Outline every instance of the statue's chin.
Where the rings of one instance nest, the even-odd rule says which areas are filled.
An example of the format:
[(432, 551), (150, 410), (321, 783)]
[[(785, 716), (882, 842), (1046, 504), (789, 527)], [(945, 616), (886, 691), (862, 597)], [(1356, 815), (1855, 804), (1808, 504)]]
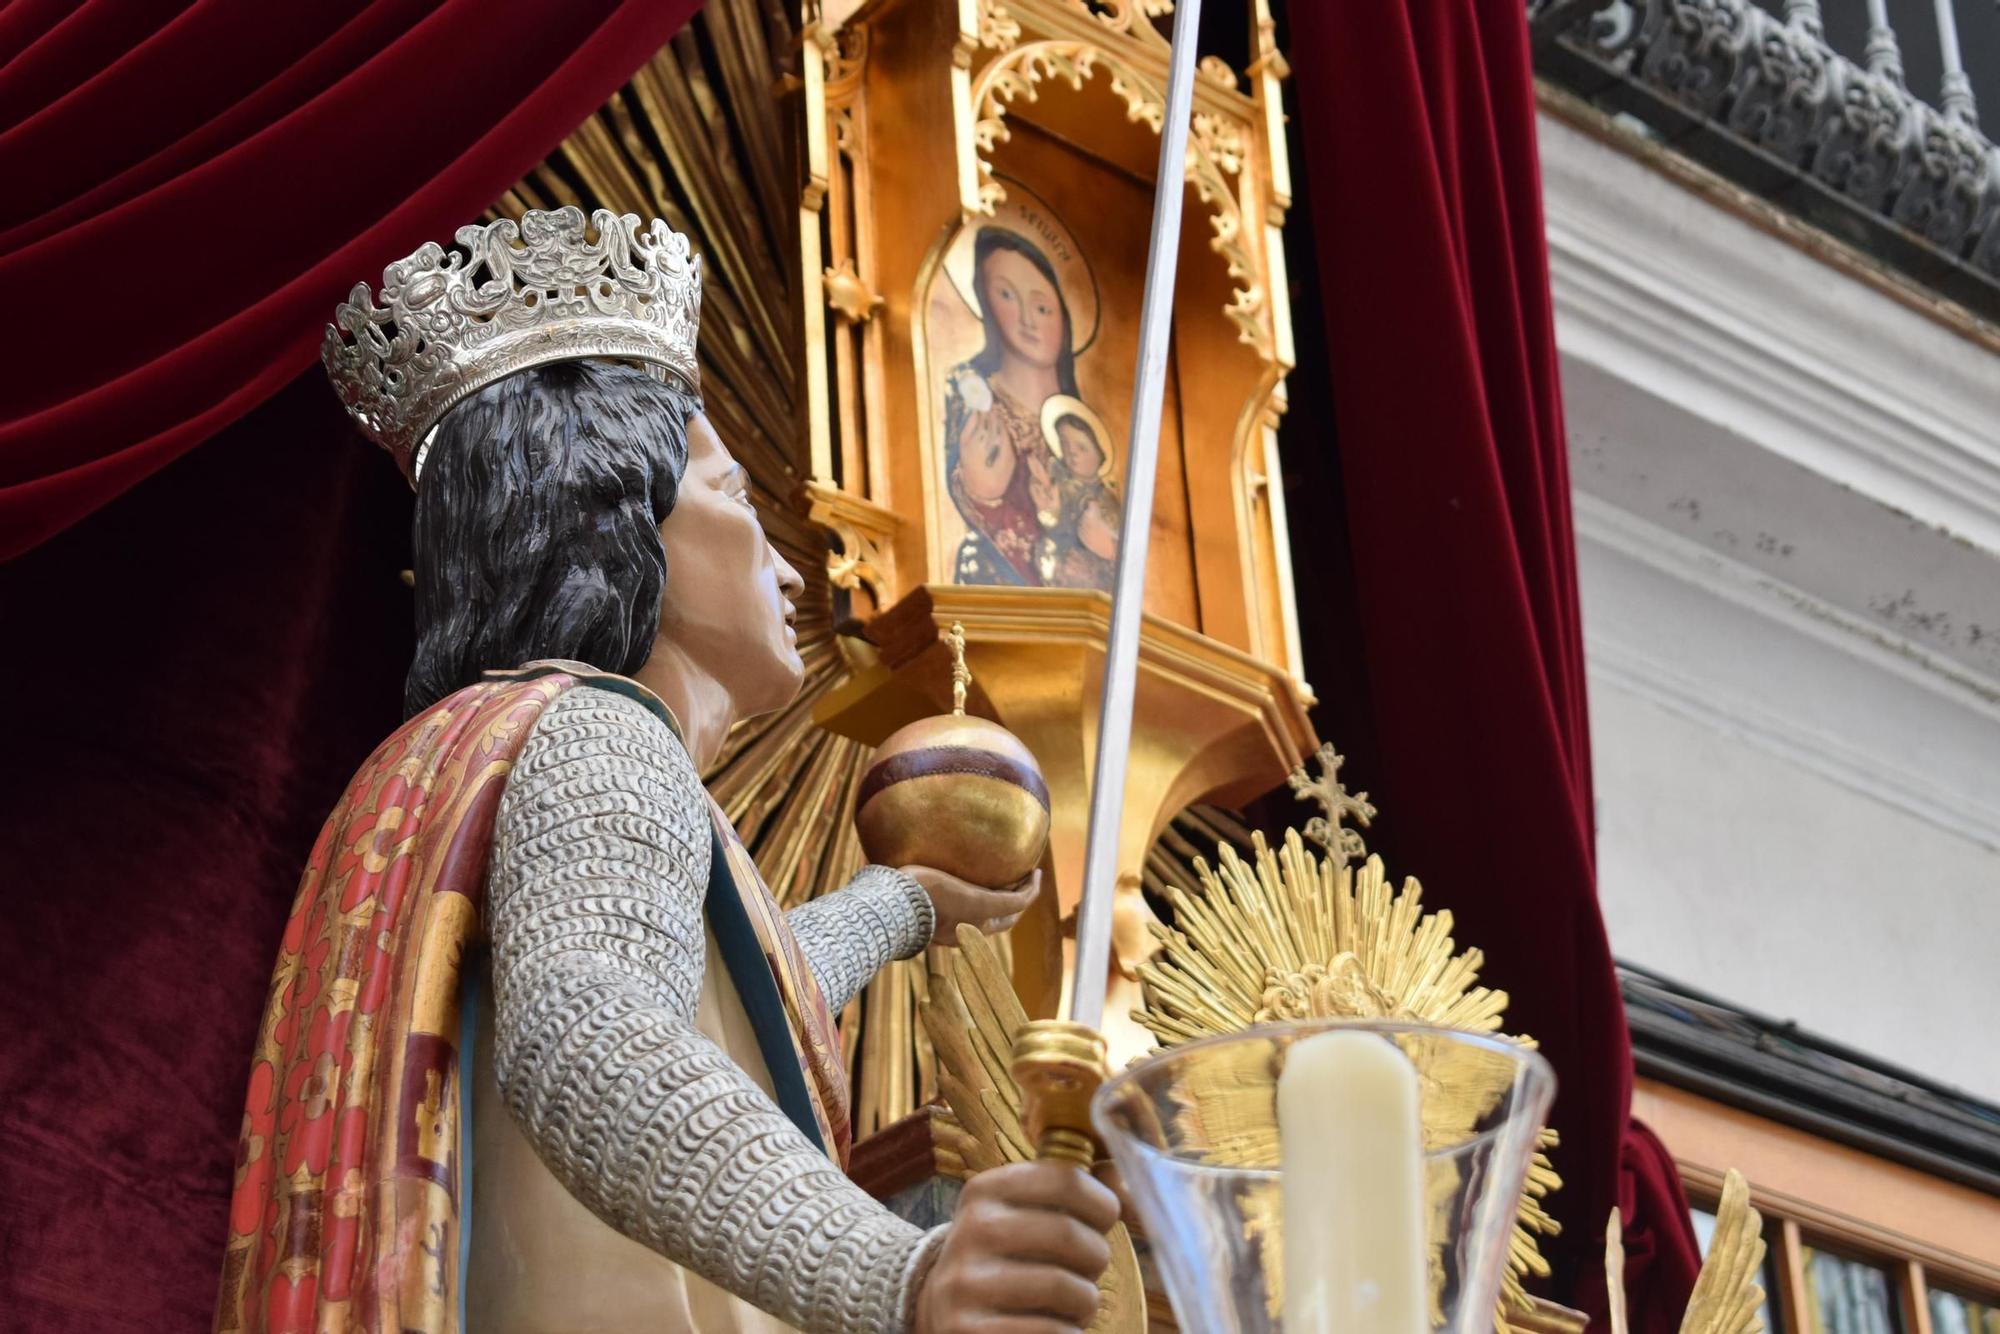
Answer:
[(787, 653), (787, 683), (781, 704), (776, 705), (778, 709), (788, 708), (797, 700), (803, 688), (805, 672), (802, 656), (794, 648)]
[(803, 687), (805, 671), (802, 657), (795, 648), (788, 647), (783, 652), (783, 661), (775, 665), (771, 677), (773, 685), (767, 696), (760, 692), (759, 697), (744, 710), (743, 718), (759, 717), (783, 711), (797, 701)]

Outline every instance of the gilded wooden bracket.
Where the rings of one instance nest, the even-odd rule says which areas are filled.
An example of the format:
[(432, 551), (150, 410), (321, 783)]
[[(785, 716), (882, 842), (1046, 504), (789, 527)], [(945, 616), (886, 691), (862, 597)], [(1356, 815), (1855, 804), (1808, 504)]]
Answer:
[(838, 488), (813, 480), (804, 487), (809, 519), (832, 533), (841, 546), (827, 555), (828, 580), (837, 588), (863, 592), (878, 605), (893, 573), (893, 539), (900, 522), (895, 514)]

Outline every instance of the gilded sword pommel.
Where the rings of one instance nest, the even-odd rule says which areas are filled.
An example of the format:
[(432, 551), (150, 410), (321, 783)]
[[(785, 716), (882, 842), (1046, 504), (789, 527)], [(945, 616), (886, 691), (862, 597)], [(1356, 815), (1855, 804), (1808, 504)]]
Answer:
[(1010, 1068), (1023, 1096), (1023, 1126), (1040, 1159), (1066, 1161), (1088, 1171), (1101, 1155), (1089, 1118), (1090, 1101), (1107, 1076), (1105, 1038), (1092, 1027), (1065, 1020), (1042, 1020), (1029, 1022), (1016, 1037)]

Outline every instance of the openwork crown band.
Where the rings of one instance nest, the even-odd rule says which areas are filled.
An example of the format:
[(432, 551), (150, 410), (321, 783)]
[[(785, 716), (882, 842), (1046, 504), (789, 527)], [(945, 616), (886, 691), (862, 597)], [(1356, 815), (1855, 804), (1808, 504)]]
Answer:
[(587, 222), (581, 208), (565, 207), (458, 229), (453, 250), (431, 242), (385, 269), (378, 302), (366, 283), (357, 284), (337, 310), (322, 343), (322, 360), (338, 395), (365, 434), (388, 450), (414, 485), (428, 434), (451, 407), (491, 383), (523, 369), (558, 361), (595, 358), (636, 361), (675, 377), (697, 393), (701, 269), (687, 239), (658, 218), (642, 226), (638, 216), (597, 209)]

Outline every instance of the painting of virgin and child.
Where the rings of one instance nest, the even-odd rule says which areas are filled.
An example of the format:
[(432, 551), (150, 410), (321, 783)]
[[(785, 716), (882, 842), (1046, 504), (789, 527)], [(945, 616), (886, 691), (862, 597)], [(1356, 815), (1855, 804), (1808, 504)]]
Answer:
[[(1036, 240), (1009, 225), (986, 224), (971, 232), (969, 265), (961, 262), (961, 293), (979, 320), (980, 346), (945, 372), (942, 431), (945, 486), (964, 529), (952, 557), (952, 578), (959, 583), (1111, 589), (1115, 573), (1122, 505), (1113, 478), (1113, 440), (1079, 391), (1076, 378), (1077, 326), (1058, 266)], [(1062, 250), (1072, 272), (1083, 267), (1066, 243)], [(1057, 244), (1067, 239), (1043, 225)]]

